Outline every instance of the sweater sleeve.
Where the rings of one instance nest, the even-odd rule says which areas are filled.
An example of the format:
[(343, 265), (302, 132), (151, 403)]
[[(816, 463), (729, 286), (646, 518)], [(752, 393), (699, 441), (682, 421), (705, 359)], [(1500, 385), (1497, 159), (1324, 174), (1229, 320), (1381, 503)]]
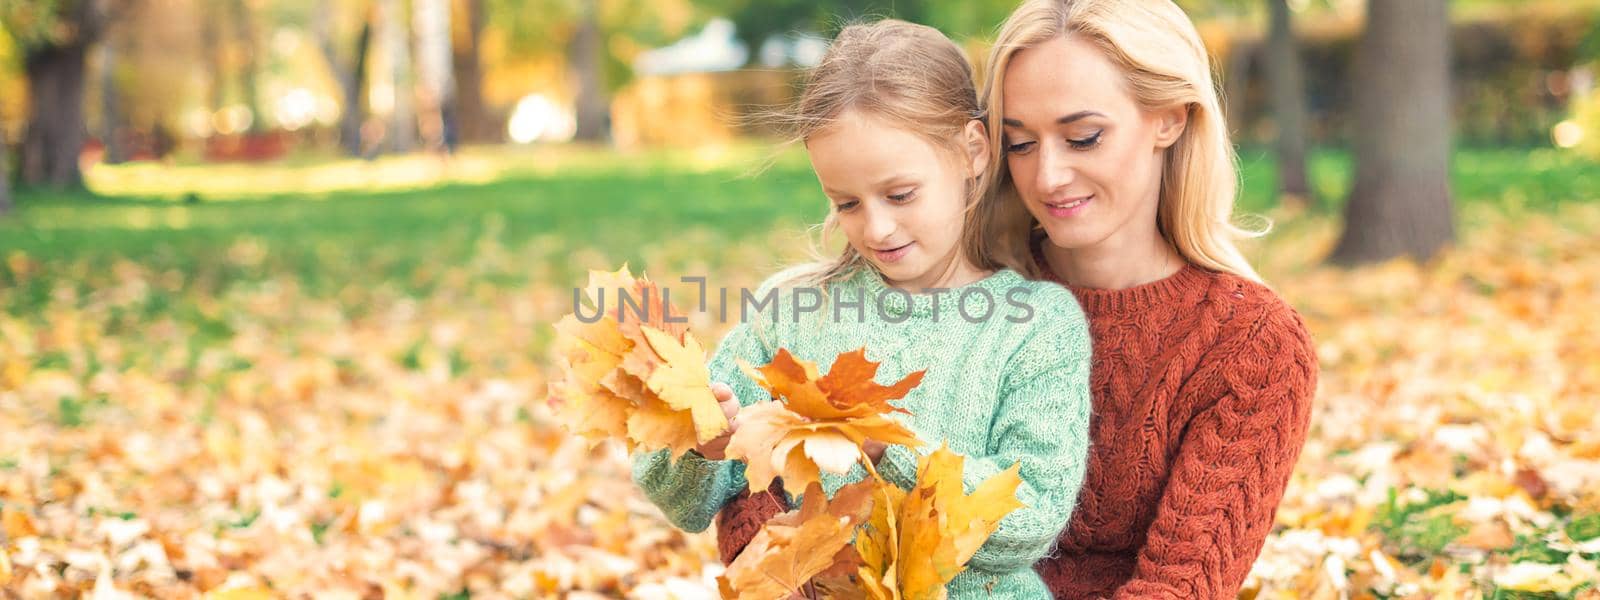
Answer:
[(771, 518), (789, 510), (781, 479), (774, 479), (767, 490), (752, 494), (746, 490), (742, 491), (732, 500), (728, 502), (717, 516), (716, 536), (719, 556), (725, 565), (730, 565), (766, 523)]
[[(664, 450), (633, 455), (632, 477), (648, 499), (658, 507), (673, 525), (690, 532), (704, 531), (727, 502), (748, 488), (744, 463), (733, 460), (710, 460), (691, 450), (676, 461), (671, 460), (670, 450)], [(707, 365), (711, 381), (727, 384), (743, 406), (771, 399), (764, 390), (744, 376), (737, 366), (738, 359), (757, 367), (770, 361), (771, 353), (763, 339), (764, 330), (749, 323), (737, 324), (723, 339)]]
[(1227, 390), (1214, 404), (1191, 417), (1174, 458), (1167, 484), (1130, 580), (1115, 591), (1115, 599), (1149, 598), (1234, 599), (1261, 550), (1307, 434), (1317, 375), (1315, 352), (1305, 328), (1293, 313), (1286, 310), (1256, 323), (1232, 352), (1223, 374)]
[[(1021, 483), (1015, 495), (1025, 506), (1007, 515), (967, 564), (972, 570), (1008, 572), (1037, 561), (1048, 554), (1073, 512), (1085, 476), (1090, 430), (1090, 368), (1091, 346), (1086, 323), (1077, 312), (1051, 335), (1035, 335), (1009, 364), (987, 444), (990, 454), (966, 457), (963, 475), (964, 489), (969, 493), (986, 480), (1020, 462)], [(917, 451), (898, 445), (887, 447), (879, 472), (902, 488), (914, 485), (919, 453), (932, 453), (937, 446), (927, 445)]]

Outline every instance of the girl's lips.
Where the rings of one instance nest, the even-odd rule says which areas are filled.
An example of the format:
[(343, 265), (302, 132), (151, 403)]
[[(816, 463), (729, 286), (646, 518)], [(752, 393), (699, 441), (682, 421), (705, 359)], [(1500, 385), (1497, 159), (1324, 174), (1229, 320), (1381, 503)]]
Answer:
[(1093, 200), (1095, 196), (1091, 195), (1079, 199), (1059, 204), (1046, 203), (1045, 208), (1050, 215), (1057, 218), (1064, 218), (1073, 216), (1082, 212)]
[(885, 263), (893, 263), (899, 261), (907, 254), (914, 244), (914, 242), (889, 250), (873, 250), (878, 261)]

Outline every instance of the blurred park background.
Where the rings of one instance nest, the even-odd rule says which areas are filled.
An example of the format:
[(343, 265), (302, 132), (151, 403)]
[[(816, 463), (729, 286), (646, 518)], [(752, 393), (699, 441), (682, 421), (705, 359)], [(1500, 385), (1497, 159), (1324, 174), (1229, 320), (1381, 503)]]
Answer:
[[(63, 597), (711, 597), (719, 568), (710, 535), (675, 532), (632, 487), (620, 449), (586, 446), (555, 427), (544, 402), (552, 328), (591, 269), (640, 268), (692, 304), (696, 287), (674, 285), (679, 276), (707, 276), (714, 286), (747, 286), (802, 256), (827, 207), (801, 154), (771, 154), (772, 134), (739, 118), (791, 98), (798, 70), (815, 61), (841, 22), (891, 15), (939, 27), (980, 59), (1010, 0), (0, 0), (0, 557), (0, 597)], [(1241, 213), (1275, 225), (1247, 250), (1268, 281), (1306, 317), (1324, 367), (1311, 436), (1245, 598), (1600, 598), (1600, 241), (1600, 0), (1186, 0), (1217, 64), (1242, 162)], [(712, 344), (727, 326), (696, 312), (691, 327)]]

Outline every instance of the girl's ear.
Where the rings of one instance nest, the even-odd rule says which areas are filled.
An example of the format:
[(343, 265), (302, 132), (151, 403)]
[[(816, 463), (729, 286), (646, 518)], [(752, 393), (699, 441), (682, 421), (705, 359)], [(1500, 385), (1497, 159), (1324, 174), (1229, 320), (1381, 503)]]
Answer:
[(990, 161), (989, 150), (989, 143), (986, 128), (983, 121), (975, 119), (968, 122), (963, 132), (964, 144), (969, 160), (968, 164), (970, 177), (976, 178), (984, 174)]

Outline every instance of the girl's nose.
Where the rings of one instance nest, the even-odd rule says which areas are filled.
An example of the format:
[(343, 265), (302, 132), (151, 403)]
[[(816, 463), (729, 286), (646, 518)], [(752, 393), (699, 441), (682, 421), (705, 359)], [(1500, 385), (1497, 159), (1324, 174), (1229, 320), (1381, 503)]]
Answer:
[(865, 221), (863, 229), (864, 241), (870, 245), (877, 245), (881, 242), (888, 240), (895, 232), (897, 226), (891, 211), (875, 202), (864, 203), (863, 217)]

